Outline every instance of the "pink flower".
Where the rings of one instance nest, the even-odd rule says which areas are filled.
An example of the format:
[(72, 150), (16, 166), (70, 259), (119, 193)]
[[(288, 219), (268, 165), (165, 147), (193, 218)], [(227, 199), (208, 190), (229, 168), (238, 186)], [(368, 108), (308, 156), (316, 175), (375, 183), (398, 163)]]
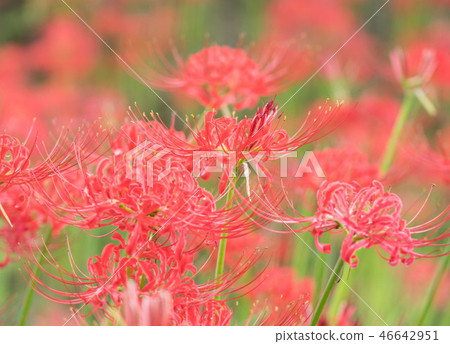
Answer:
[(171, 316), (173, 311), (172, 298), (169, 292), (163, 290), (151, 295), (147, 293), (143, 293), (136, 285), (134, 281), (130, 280), (127, 284), (123, 299), (123, 313), (124, 321), (127, 326), (166, 326), (170, 324)]

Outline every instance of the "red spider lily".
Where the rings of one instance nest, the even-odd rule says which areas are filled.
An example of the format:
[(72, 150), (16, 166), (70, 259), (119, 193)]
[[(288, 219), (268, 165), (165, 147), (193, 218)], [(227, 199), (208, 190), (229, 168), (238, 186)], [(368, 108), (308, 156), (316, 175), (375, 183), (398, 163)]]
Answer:
[(22, 145), (18, 139), (14, 137), (7, 135), (0, 135), (0, 183), (3, 183), (11, 178), (11, 176), (15, 175), (25, 170), (29, 167), (30, 163), (29, 159), (30, 157), (30, 153), (28, 149)]
[(425, 257), (433, 255), (419, 253), (415, 249), (423, 247), (438, 247), (447, 245), (436, 243), (442, 241), (450, 235), (447, 228), (433, 238), (432, 235), (439, 231), (443, 224), (450, 219), (450, 205), (435, 218), (421, 225), (415, 226), (410, 226), (411, 221), (407, 223), (401, 216), (403, 204), (399, 196), (390, 192), (385, 192), (381, 183), (377, 181), (373, 182), (372, 186), (362, 187), (356, 183), (332, 182), (324, 181), (317, 193), (318, 208), (312, 219), (312, 233), (316, 239), (316, 246), (320, 251), (329, 253), (331, 248), (330, 244), (321, 244), (318, 239), (326, 232), (336, 233), (345, 232), (346, 236), (342, 243), (341, 252), (341, 258), (353, 268), (357, 266), (358, 262), (355, 252), (362, 248), (369, 248), (374, 246), (383, 258), (383, 251), (387, 254), (390, 265), (396, 265), (400, 262), (406, 265), (411, 264), (416, 257)]
[[(324, 75), (330, 79), (336, 84), (342, 85), (342, 80), (365, 81), (376, 74), (379, 65), (377, 43), (376, 39), (366, 32), (361, 31), (354, 35), (358, 28), (354, 15), (347, 7), (338, 1), (326, 0), (307, 1), (303, 0), (276, 0), (271, 3), (267, 10), (267, 29), (265, 33), (270, 39), (277, 41), (290, 41), (294, 38), (310, 48), (314, 52), (315, 68), (324, 69)], [(347, 96), (345, 89), (340, 87), (333, 90), (340, 96)], [(345, 50), (340, 48), (351, 36), (352, 38), (345, 46)]]
[(301, 298), (287, 304), (285, 304), (280, 307), (271, 308), (267, 301), (263, 302), (256, 301), (253, 305), (249, 316), (245, 324), (247, 326), (298, 326), (305, 325), (308, 318), (304, 318), (309, 307), (309, 301)]
[(443, 22), (434, 24), (420, 41), (415, 41), (408, 49), (407, 54), (411, 55), (411, 60), (414, 56), (418, 56), (418, 52), (422, 50), (431, 49), (435, 52), (435, 57), (437, 65), (436, 67), (436, 71), (433, 75), (431, 83), (435, 85), (442, 90), (441, 95), (448, 101), (448, 90), (450, 87), (449, 76), (450, 78), (450, 51), (449, 47), (450, 41), (449, 37), (450, 27), (447, 22)]
[(30, 168), (31, 151), (24, 146), (17, 138), (7, 135), (0, 136), (0, 179), (1, 191), (12, 185), (20, 185), (37, 182), (41, 181), (53, 175), (61, 174), (74, 169), (81, 161), (92, 162), (99, 158), (104, 152), (99, 150), (105, 140), (108, 136), (108, 132), (103, 128), (101, 122), (97, 122), (87, 129), (80, 127), (74, 137), (70, 137), (70, 130), (63, 130), (51, 150), (49, 152), (46, 147), (41, 148), (34, 142), (32, 146), (36, 149), (43, 158), (43, 160)]
[[(42, 163), (37, 165), (36, 167), (30, 168), (30, 151), (16, 138), (5, 134), (0, 136), (0, 211), (8, 223), (12, 226), (12, 224), (7, 213), (4, 208), (3, 204), (8, 204), (8, 207), (15, 209), (20, 209), (24, 203), (27, 203), (30, 191), (23, 191), (28, 187), (24, 186), (24, 189), (16, 188), (8, 193), (8, 189), (14, 188), (14, 186), (41, 180), (47, 177), (52, 173), (52, 169), (60, 168), (62, 170), (67, 167), (57, 154), (50, 154), (48, 158)], [(55, 149), (53, 152), (57, 152)]]
[[(304, 296), (304, 300), (311, 300), (313, 296), (314, 285), (314, 281), (309, 278), (302, 279), (298, 277), (295, 269), (289, 267), (273, 266), (266, 269), (265, 273), (266, 279), (260, 283), (258, 287), (253, 290), (250, 296), (254, 299), (258, 299), (263, 300), (267, 298), (270, 298), (269, 302), (273, 304), (274, 307), (279, 307), (283, 304), (297, 299), (301, 296)], [(278, 282), (283, 281), (283, 284)]]
[(45, 211), (30, 198), (31, 191), (24, 187), (13, 186), (6, 192), (0, 192), (0, 206), (8, 223), (0, 227), (0, 247), (5, 256), (0, 263), (0, 268), (5, 267), (10, 262), (12, 253), (20, 253), (22, 244), (28, 245), (29, 240), (33, 238), (40, 227), (46, 221)]
[(265, 271), (265, 279), (251, 292), (250, 297), (255, 301), (253, 313), (258, 308), (266, 309), (273, 311), (264, 318), (263, 324), (271, 324), (278, 323), (283, 317), (283, 310), (289, 310), (292, 306), (296, 310), (290, 314), (292, 323), (290, 321), (288, 325), (300, 325), (305, 323), (309, 316), (311, 310), (310, 307), (314, 285), (314, 280), (307, 278), (303, 279), (299, 279), (294, 269), (287, 267), (272, 266)]
[[(27, 149), (17, 138), (7, 135), (0, 136), (0, 212), (3, 217), (13, 229), (5, 227), (0, 230), (3, 243), (6, 243), (5, 256), (1, 265), (5, 266), (11, 258), (11, 253), (19, 252), (18, 245), (27, 243), (36, 233), (43, 223), (49, 221), (48, 211), (34, 199), (35, 193), (47, 179), (54, 175), (62, 175), (69, 172), (82, 161), (90, 162), (95, 161), (97, 157), (96, 152), (105, 138), (104, 132), (96, 132), (94, 136), (97, 140), (92, 141), (92, 134), (98, 126), (93, 126), (86, 132), (80, 130), (73, 139), (69, 141), (69, 131), (65, 131), (61, 134), (51, 152), (41, 149), (35, 143), (32, 148), (39, 151), (40, 155), (46, 157), (40, 162), (31, 167), (31, 150)], [(56, 231), (61, 224), (51, 221)]]
[(186, 311), (184, 311), (186, 315), (185, 319), (181, 319), (180, 316), (176, 324), (182, 325), (197, 326), (226, 326), (230, 324), (231, 318), (233, 313), (231, 309), (227, 306), (225, 302), (219, 300), (211, 299), (193, 307), (189, 307)]
[[(94, 36), (84, 28), (82, 24), (68, 18), (60, 17), (49, 23), (46, 27), (41, 38), (36, 41), (31, 45), (29, 54), (33, 56), (32, 63), (35, 68), (50, 72), (55, 77), (77, 77), (85, 75), (92, 70), (99, 56), (99, 47)], [(68, 41), (67, 37), (73, 38)]]
[[(143, 297), (156, 298), (164, 297), (164, 309), (159, 311), (169, 312), (170, 324), (222, 324), (228, 321), (230, 312), (225, 303), (226, 300), (220, 301), (214, 298), (219, 295), (226, 296), (250, 288), (252, 281), (230, 290), (261, 257), (261, 252), (256, 252), (247, 258), (242, 258), (228, 271), (214, 280), (201, 284), (196, 284), (194, 280), (197, 270), (193, 263), (193, 255), (182, 251), (184, 244), (181, 240), (175, 245), (163, 245), (155, 241), (150, 240), (144, 244), (131, 256), (126, 254), (127, 241), (117, 232), (112, 237), (120, 243), (106, 245), (101, 255), (88, 259), (88, 274), (83, 274), (74, 261), (69, 248), (71, 271), (65, 269), (55, 261), (48, 250), (44, 260), (51, 266), (45, 270), (40, 264), (32, 251), (23, 267), (33, 280), (32, 286), (36, 292), (50, 300), (64, 304), (74, 304), (92, 305), (92, 310), (88, 315), (94, 312), (101, 312), (113, 321), (113, 310), (130, 301), (130, 290), (126, 291), (132, 281), (139, 286), (134, 292)], [(65, 290), (58, 290), (42, 280), (31, 270), (32, 265), (36, 265), (56, 282), (63, 283)], [(222, 315), (216, 313), (222, 308)], [(37, 251), (43, 255), (42, 250)]]
[(406, 58), (402, 50), (398, 49), (391, 53), (391, 63), (396, 77), (402, 84), (405, 89), (413, 92), (429, 114), (435, 115), (437, 111), (433, 103), (425, 92), (424, 89), (431, 79), (436, 70), (438, 64), (435, 49), (419, 49), (420, 59), (419, 59), (411, 54)]
[(37, 201), (33, 196), (34, 195), (33, 184), (28, 185), (14, 185), (5, 190), (0, 193), (0, 206), (8, 223), (4, 222), (0, 227), (0, 248), (4, 256), (0, 262), (0, 268), (4, 267), (22, 255), (24, 248), (27, 249), (44, 225), (49, 225), (52, 229), (52, 235), (56, 235), (61, 228), (61, 223), (52, 220), (48, 213), (48, 209)]
[[(85, 156), (88, 160), (93, 153), (89, 151), (92, 142), (86, 142), (90, 135), (79, 134), (74, 140), (72, 145), (68, 143), (68, 132), (64, 132), (60, 137), (57, 143), (51, 152), (39, 152), (47, 157), (42, 161), (31, 168), (31, 151), (15, 137), (4, 135), (0, 135), (0, 212), (9, 225), (0, 229), (0, 235), (5, 254), (0, 267), (6, 266), (10, 260), (13, 253), (17, 253), (21, 251), (19, 244), (25, 244), (32, 239), (41, 226), (48, 221), (47, 209), (43, 208), (33, 197), (35, 187), (54, 174), (63, 174), (78, 164), (78, 160), (84, 159), (80, 156)], [(88, 150), (80, 155), (79, 151)], [(54, 224), (57, 230), (58, 225)]]
[(310, 44), (313, 42), (319, 42), (327, 47), (332, 43), (343, 42), (357, 29), (355, 19), (350, 11), (337, 1), (325, 0), (312, 1), (290, 0), (277, 0), (272, 3), (268, 10), (268, 23), (271, 30), (277, 39), (291, 39), (296, 36), (301, 35), (306, 36), (306, 41)]
[(26, 55), (23, 48), (17, 45), (10, 44), (8, 45), (3, 45), (0, 49), (0, 88), (2, 91), (10, 88), (14, 89), (21, 86), (25, 82), (26, 78), (26, 70), (27, 62)]
[[(163, 237), (173, 244), (182, 239), (187, 241), (185, 249), (200, 250), (206, 245), (217, 245), (220, 236), (225, 233), (231, 238), (240, 237), (264, 226), (269, 220), (257, 216), (252, 210), (257, 200), (242, 206), (235, 204), (235, 198), (230, 199), (219, 208), (218, 204), (222, 197), (217, 198), (201, 187), (186, 167), (183, 159), (169, 151), (166, 155), (161, 154), (160, 146), (154, 147), (144, 140), (146, 132), (139, 125), (125, 125), (119, 133), (119, 137), (111, 142), (111, 146), (114, 156), (105, 157), (95, 164), (90, 165), (80, 161), (80, 169), (75, 173), (57, 174), (50, 180), (36, 186), (35, 192), (40, 202), (46, 205), (55, 220), (62, 224), (72, 224), (84, 230), (114, 225), (119, 229), (129, 233), (127, 254), (131, 254), (152, 236)], [(276, 205), (277, 200), (273, 198), (271, 202)]]
[[(140, 121), (136, 115), (130, 114), (141, 128), (140, 130), (147, 140), (160, 146), (180, 158), (187, 160), (188, 167), (196, 153), (209, 153), (218, 158), (222, 159), (222, 164), (224, 171), (219, 187), (219, 192), (223, 192), (231, 174), (235, 168), (247, 163), (254, 165), (265, 173), (269, 173), (262, 163), (268, 160), (275, 160), (287, 152), (294, 151), (307, 144), (315, 141), (327, 134), (326, 129), (331, 127), (337, 121), (340, 104), (333, 106), (319, 106), (316, 112), (309, 112), (300, 128), (291, 136), (282, 127), (283, 120), (282, 115), (277, 112), (277, 106), (271, 101), (262, 108), (258, 108), (254, 118), (245, 118), (240, 121), (236, 118), (216, 117), (216, 112), (210, 112), (206, 113), (203, 126), (199, 128), (194, 120), (194, 125), (189, 124), (191, 129), (191, 139), (186, 139), (181, 135), (172, 135), (173, 129), (169, 129), (153, 114), (153, 121)], [(191, 166), (191, 169), (200, 169), (200, 175), (207, 176), (205, 168), (209, 164), (204, 162), (202, 166)], [(140, 118), (144, 116), (140, 113)]]
[[(414, 53), (415, 57), (411, 56), (405, 57), (405, 53), (400, 49), (395, 49), (391, 54), (391, 62), (394, 73), (398, 81), (405, 83), (406, 87), (412, 88), (425, 86), (430, 81), (437, 68), (436, 53), (433, 49), (424, 49)], [(419, 58), (416, 58), (418, 54)]]
[[(132, 46), (133, 52), (138, 55), (146, 53), (146, 44), (150, 39), (159, 42), (159, 49), (166, 51), (173, 47), (170, 43), (175, 34), (175, 28), (179, 18), (179, 12), (170, 6), (165, 6), (159, 4), (150, 11), (145, 13), (139, 13), (125, 9), (123, 5), (112, 3), (102, 3), (97, 6), (92, 19), (92, 26), (101, 37), (108, 37), (114, 41), (116, 49), (122, 57)], [(149, 30), (148, 23), (150, 22), (158, 27), (158, 30)], [(118, 66), (115, 64), (111, 64), (111, 69)], [(127, 62), (134, 62), (129, 60), (127, 55)]]
[(157, 56), (161, 63), (161, 71), (149, 71), (147, 78), (150, 83), (156, 87), (184, 94), (194, 98), (207, 108), (220, 108), (227, 105), (232, 105), (236, 110), (252, 107), (256, 104), (261, 96), (272, 96), (283, 89), (287, 81), (299, 79), (305, 72), (305, 60), (304, 53), (299, 53), (280, 45), (275, 46), (265, 44), (262, 50), (254, 59), (243, 49), (224, 46), (215, 46), (207, 47), (191, 56), (185, 61), (174, 48), (173, 53), (176, 65), (172, 66), (162, 55)]
[(126, 161), (119, 156), (114, 158), (104, 158), (99, 162), (95, 175), (83, 169), (79, 180), (73, 183), (66, 177), (54, 178), (50, 188), (56, 188), (56, 195), (49, 194), (44, 188), (39, 191), (44, 196), (42, 200), (54, 211), (56, 218), (63, 222), (73, 224), (81, 228), (88, 229), (101, 227), (107, 224), (116, 226), (131, 233), (129, 250), (134, 249), (138, 243), (148, 241), (149, 231), (161, 235), (169, 233), (173, 238), (176, 234), (173, 228), (177, 228), (177, 232), (187, 232), (200, 234), (212, 241), (215, 227), (214, 221), (215, 203), (212, 195), (200, 187), (187, 170), (181, 164), (172, 164), (168, 174), (161, 181), (156, 178), (162, 174), (161, 170), (164, 165), (160, 162), (154, 165), (155, 180), (153, 185), (147, 185), (126, 174)]
[[(152, 186), (126, 174), (126, 161), (119, 156), (112, 158), (105, 158), (98, 163), (96, 174), (84, 170), (76, 175), (63, 175), (52, 178), (52, 183), (36, 191), (40, 200), (51, 210), (56, 221), (77, 226), (82, 229), (98, 228), (107, 225), (115, 225), (120, 229), (130, 232), (127, 254), (132, 254), (139, 245), (149, 239), (149, 235), (165, 236), (173, 243), (184, 237), (195, 237), (208, 245), (215, 244), (220, 236), (225, 230), (231, 238), (241, 236), (254, 230), (267, 221), (263, 219), (254, 219), (250, 221), (243, 217), (241, 208), (232, 205), (232, 199), (220, 209), (216, 208), (216, 199), (208, 192), (200, 187), (189, 171), (180, 163), (170, 163), (170, 169), (165, 169), (166, 161), (162, 159), (153, 164)], [(159, 179), (164, 172), (164, 177)], [(203, 248), (199, 244), (198, 249)], [(193, 240), (192, 245), (196, 245)]]

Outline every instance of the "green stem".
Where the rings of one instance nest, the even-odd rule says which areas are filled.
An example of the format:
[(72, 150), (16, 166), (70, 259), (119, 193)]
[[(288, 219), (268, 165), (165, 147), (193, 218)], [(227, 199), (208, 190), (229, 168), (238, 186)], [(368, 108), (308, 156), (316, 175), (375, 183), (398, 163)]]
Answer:
[(397, 144), (398, 141), (405, 123), (408, 116), (411, 112), (414, 105), (415, 97), (414, 93), (411, 91), (406, 91), (405, 97), (401, 107), (397, 118), (393, 128), (383, 157), (380, 169), (381, 174), (384, 175), (389, 169), (391, 165)]
[[(218, 255), (216, 264), (215, 277), (216, 278), (218, 283), (220, 283), (220, 277), (223, 273), (224, 269), (225, 259), (227, 240), (227, 234), (228, 233), (224, 232), (221, 234), (221, 238), (219, 244)], [(233, 195), (232, 186), (230, 186), (230, 188), (227, 193), (226, 204), (230, 203), (231, 200)], [(221, 297), (217, 296), (214, 298), (218, 299)], [(230, 207), (230, 205), (227, 206)]]
[[(19, 325), (21, 326), (25, 326), (32, 302), (34, 293), (34, 289), (30, 286), (29, 287), (24, 307), (22, 311), (22, 312)], [(36, 266), (34, 272), (34, 276), (39, 277), (41, 269), (40, 268), (44, 262), (44, 258), (43, 254), (42, 254), (39, 261), (39, 265)], [(51, 241), (52, 235), (52, 229), (50, 229), (45, 240), (45, 245), (49, 245)], [(34, 284), (34, 280), (29, 283)]]
[[(318, 302), (320, 293), (324, 278), (325, 272), (325, 265), (322, 261), (321, 259), (316, 259), (313, 264), (314, 264), (314, 278), (316, 286), (315, 286), (313, 302), (315, 304)], [(321, 252), (318, 252), (318, 253), (322, 259), (326, 259)]]
[(429, 291), (427, 296), (425, 305), (422, 314), (418, 323), (418, 326), (422, 326), (427, 316), (437, 292), (437, 290), (442, 279), (446, 271), (450, 261), (450, 256), (447, 256), (447, 257), (441, 260), (438, 270), (435, 276), (431, 287)]
[(331, 301), (329, 303), (329, 308), (327, 312), (327, 316), (330, 320), (330, 325), (336, 325), (336, 320), (341, 306), (348, 296), (350, 290), (347, 286), (349, 278), (350, 267), (347, 263), (343, 269), (341, 279), (340, 277), (341, 282), (346, 282), (344, 283), (339, 283), (336, 287), (333, 294)]
[(340, 255), (330, 275), (324, 291), (314, 312), (312, 317), (311, 326), (315, 326), (317, 325), (326, 303), (334, 286), (336, 282), (339, 277), (340, 270), (342, 269), (344, 263)]

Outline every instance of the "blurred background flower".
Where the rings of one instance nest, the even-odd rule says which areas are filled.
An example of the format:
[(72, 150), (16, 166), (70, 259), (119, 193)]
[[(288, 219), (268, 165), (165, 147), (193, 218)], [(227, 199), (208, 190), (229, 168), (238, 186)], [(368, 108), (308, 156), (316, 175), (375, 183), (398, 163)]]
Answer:
[[(43, 190), (50, 190), (47, 200), (33, 198), (29, 189), (16, 185), (0, 185), (0, 205), (8, 218), (0, 215), (0, 306), (14, 294), (20, 304), (27, 305), (28, 285), (17, 270), (23, 263), (23, 247), (36, 246), (51, 227), (57, 230), (50, 247), (58, 263), (74, 269), (72, 257), (85, 269), (68, 277), (83, 279), (84, 286), (92, 284), (92, 258), (100, 256), (111, 240), (101, 235), (113, 231), (109, 226), (97, 238), (54, 220), (43, 208), (63, 197), (66, 203), (52, 208), (56, 213), (77, 214), (78, 223), (109, 214), (108, 220), (138, 219), (144, 223), (160, 223), (180, 203), (165, 203), (149, 212), (144, 199), (135, 210), (126, 202), (138, 199), (134, 186), (115, 185), (123, 176), (120, 168), (110, 175), (112, 161), (131, 147), (127, 139), (143, 140), (143, 134), (133, 124), (126, 107), (135, 103), (146, 112), (156, 112), (174, 144), (186, 144), (195, 132), (183, 124), (186, 115), (194, 114), (199, 128), (210, 124), (208, 134), (213, 139), (219, 125), (223, 143), (230, 138), (230, 128), (225, 125), (255, 115), (264, 125), (269, 115), (256, 110), (274, 97), (279, 106), (279, 117), (270, 119), (275, 123), (283, 117), (286, 138), (305, 122), (308, 130), (327, 120), (324, 110), (307, 116), (307, 109), (317, 109), (324, 99), (346, 100), (340, 109), (341, 123), (325, 138), (310, 140), (299, 151), (314, 149), (329, 182), (357, 183), (368, 188), (376, 178), (402, 199), (404, 216), (408, 221), (418, 213), (418, 224), (439, 214), (450, 202), (449, 92), (450, 86), (450, 1), (391, 1), (378, 12), (386, 1), (338, 0), (112, 0), (72, 1), (0, 0), (0, 129), (7, 134), (0, 137), (0, 184), (10, 180), (10, 174), (32, 175), (33, 168), (67, 130), (67, 139), (91, 140), (89, 125), (102, 116), (107, 127), (120, 128), (123, 141), (110, 140), (116, 154), (95, 173), (90, 166), (72, 178), (62, 179), (76, 193), (68, 196), (61, 180), (39, 181)], [(319, 233), (333, 249), (331, 255), (315, 251), (313, 236), (276, 235), (281, 223), (264, 224), (275, 231), (252, 231), (250, 223), (244, 228), (252, 234), (229, 239), (226, 267), (231, 268), (249, 249), (266, 249), (271, 262), (255, 261), (244, 269), (250, 274), (234, 285), (228, 302), (214, 298), (224, 290), (216, 291), (212, 278), (219, 239), (203, 218), (216, 211), (210, 200), (214, 197), (205, 191), (194, 206), (176, 218), (180, 223), (195, 219), (209, 235), (201, 249), (193, 249), (188, 260), (172, 278), (174, 289), (185, 291), (185, 282), (200, 295), (206, 290), (213, 299), (199, 303), (170, 299), (166, 291), (144, 296), (136, 284), (117, 279), (113, 293), (124, 304), (117, 310), (105, 309), (108, 314), (126, 324), (167, 324), (171, 316), (175, 323), (202, 324), (206, 316), (221, 324), (282, 324), (308, 324), (314, 307), (325, 285), (328, 272), (321, 259), (332, 267), (342, 243), (342, 236)], [(416, 324), (439, 266), (439, 259), (417, 260), (410, 266), (387, 266), (374, 250), (358, 250), (358, 266), (343, 277), (388, 324)], [(349, 291), (338, 287), (318, 324), (379, 325), (381, 321)], [(300, 181), (294, 178), (268, 183), (284, 191), (303, 215), (312, 216), (316, 210), (316, 194), (322, 180), (308, 176)], [(69, 306), (55, 305), (46, 298), (36, 297), (27, 323), (38, 325), (60, 325), (73, 314)], [(441, 325), (450, 322), (448, 302), (449, 272), (445, 272), (425, 324)], [(169, 200), (174, 191), (216, 185), (216, 178), (198, 182), (176, 175), (185, 185), (158, 191)], [(392, 161), (385, 160), (401, 111), (409, 114), (397, 137)], [(21, 315), (7, 305), (1, 308), (6, 323), (19, 323)], [(95, 315), (85, 320), (75, 317), (70, 324), (112, 323)], [(64, 162), (63, 156), (78, 157), (76, 149), (68, 149), (53, 155), (54, 162)], [(145, 228), (137, 235), (129, 222), (120, 233), (130, 232), (129, 241), (148, 234)], [(127, 262), (137, 276), (147, 283), (137, 262)], [(205, 115), (214, 108), (218, 120), (204, 121)], [(254, 280), (254, 288), (238, 295), (241, 287)], [(437, 184), (422, 210), (422, 204), (432, 183)], [(109, 267), (112, 252), (105, 252), (105, 272)], [(44, 275), (33, 279), (45, 283), (53, 277)], [(71, 257), (66, 256), (66, 235), (71, 247)], [(93, 293), (77, 291), (74, 298)], [(234, 209), (222, 212), (233, 219)], [(177, 308), (188, 314), (177, 318)], [(361, 30), (361, 26), (377, 11), (376, 15)], [(237, 272), (227, 277), (234, 283)], [(432, 256), (443, 253), (438, 246)], [(232, 297), (240, 295), (238, 307)], [(83, 199), (83, 209), (74, 205)], [(145, 196), (153, 200), (153, 189)], [(193, 260), (202, 263), (192, 269)], [(156, 321), (149, 313), (160, 315)], [(190, 223), (190, 235), (196, 231)], [(384, 162), (387, 170), (378, 167)]]

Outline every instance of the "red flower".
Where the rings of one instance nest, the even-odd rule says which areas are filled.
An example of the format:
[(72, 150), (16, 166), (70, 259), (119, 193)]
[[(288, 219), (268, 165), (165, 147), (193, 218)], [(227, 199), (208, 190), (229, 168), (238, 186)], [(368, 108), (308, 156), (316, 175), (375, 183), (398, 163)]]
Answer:
[(199, 169), (200, 175), (207, 178), (206, 167), (214, 163), (202, 158), (200, 162), (201, 166), (192, 166), (193, 157), (196, 152), (217, 153), (222, 159), (223, 174), (219, 187), (219, 192), (224, 191), (230, 176), (236, 167), (241, 167), (246, 163), (252, 163), (266, 173), (270, 183), (270, 175), (262, 163), (268, 160), (278, 160), (281, 154), (295, 150), (324, 136), (337, 120), (340, 104), (333, 106), (319, 106), (316, 111), (308, 113), (301, 126), (294, 134), (290, 135), (282, 126), (284, 122), (282, 115), (277, 112), (277, 106), (271, 101), (262, 108), (258, 108), (253, 118), (246, 118), (239, 120), (235, 117), (216, 117), (216, 112), (206, 112), (203, 126), (199, 128), (194, 120), (194, 125), (189, 124), (191, 131), (191, 139), (186, 139), (184, 135), (174, 134), (173, 129), (169, 129), (153, 114), (153, 121), (141, 121), (136, 115), (132, 115), (138, 125), (142, 128), (141, 132), (148, 141), (157, 144), (171, 152), (174, 156), (186, 160), (185, 164), (192, 170)]
[(9, 44), (0, 47), (0, 89), (3, 91), (14, 89), (21, 86), (26, 82), (27, 78), (27, 74), (29, 67), (27, 61), (28, 61), (26, 53), (22, 47), (18, 45)]
[(0, 184), (10, 180), (15, 176), (26, 170), (30, 164), (29, 157), (30, 159), (30, 153), (28, 149), (22, 145), (20, 141), (16, 138), (8, 135), (0, 135)]
[[(101, 153), (99, 149), (108, 135), (108, 131), (102, 128), (101, 122), (96, 122), (91, 127), (79, 127), (77, 133), (72, 138), (69, 130), (62, 131), (53, 147), (49, 150), (44, 146), (40, 146), (33, 142), (31, 149), (26, 148), (25, 143), (21, 143), (19, 139), (9, 135), (0, 135), (0, 186), (0, 191), (4, 190), (11, 185), (18, 185), (39, 182), (53, 175), (62, 174), (73, 169), (83, 161), (86, 163), (95, 161)], [(30, 166), (31, 151), (35, 149), (43, 159), (34, 166)], [(33, 128), (31, 128), (26, 141), (29, 141)]]
[(406, 87), (413, 88), (418, 87), (422, 87), (430, 81), (437, 68), (436, 51), (429, 48), (419, 47), (421, 48), (410, 51), (406, 55), (401, 49), (397, 49), (391, 52), (391, 62), (394, 73), (398, 81), (406, 84)]
[(236, 110), (252, 107), (256, 104), (261, 96), (272, 96), (283, 88), (288, 80), (297, 79), (304, 74), (305, 64), (303, 53), (298, 53), (282, 46), (265, 46), (256, 58), (252, 58), (244, 49), (222, 46), (212, 46), (205, 48), (197, 53), (192, 55), (185, 61), (178, 54), (174, 53), (176, 63), (175, 67), (169, 65), (165, 59), (160, 57), (164, 69), (159, 73), (151, 70), (148, 75), (149, 82), (156, 87), (185, 94), (195, 99), (208, 108), (218, 108), (231, 104)]
[(28, 241), (33, 238), (40, 227), (44, 223), (45, 213), (30, 197), (31, 191), (26, 187), (13, 186), (8, 189), (8, 192), (0, 192), (0, 207), (6, 220), (0, 228), (0, 247), (4, 256), (0, 262), (0, 268), (5, 267), (10, 261), (15, 253), (20, 253), (23, 245), (27, 246)]
[(95, 174), (84, 170), (81, 175), (77, 174), (71, 182), (66, 175), (54, 179), (49, 188), (57, 190), (51, 194), (43, 188), (39, 191), (49, 208), (54, 210), (56, 217), (59, 221), (72, 224), (84, 229), (89, 229), (103, 227), (106, 220), (111, 225), (115, 225), (119, 228), (130, 232), (130, 242), (127, 248), (130, 255), (141, 242), (146, 242), (149, 237), (149, 231), (161, 235), (169, 235), (174, 241), (179, 233), (184, 232), (193, 235), (197, 235), (204, 240), (213, 241), (216, 234), (220, 229), (216, 223), (215, 201), (211, 194), (199, 187), (189, 171), (177, 162), (171, 163), (167, 176), (159, 180), (158, 178), (165, 170), (165, 160), (159, 161), (153, 165), (154, 176), (150, 177), (154, 180), (154, 185), (146, 185), (146, 180), (142, 181), (126, 174), (127, 161), (120, 156), (116, 156), (112, 158), (103, 158), (98, 164)]
[[(344, 232), (346, 236), (342, 243), (341, 252), (341, 258), (353, 268), (357, 266), (358, 262), (355, 252), (362, 248), (369, 248), (374, 246), (383, 258), (383, 251), (387, 254), (390, 265), (397, 265), (400, 261), (406, 265), (411, 264), (416, 257), (432, 256), (417, 252), (416, 249), (422, 247), (445, 246), (445, 244), (435, 244), (450, 235), (447, 228), (433, 238), (432, 237), (449, 218), (450, 205), (440, 215), (422, 225), (416, 226), (410, 226), (401, 216), (403, 205), (400, 197), (393, 193), (384, 191), (382, 184), (375, 180), (372, 186), (362, 187), (356, 183), (332, 182), (324, 181), (317, 193), (318, 208), (312, 219), (312, 233), (316, 239), (316, 246), (320, 251), (329, 253), (331, 248), (329, 244), (320, 244), (319, 239), (325, 232), (338, 233)], [(420, 235), (427, 232), (425, 236)]]
[(296, 309), (297, 314), (292, 314), (292, 322), (290, 325), (303, 325), (309, 317), (311, 311), (310, 306), (312, 298), (314, 286), (314, 281), (309, 278), (300, 279), (295, 270), (289, 267), (284, 267), (274, 266), (269, 268), (265, 272), (265, 279), (250, 293), (251, 299), (255, 301), (255, 307), (260, 306), (272, 310), (265, 320), (268, 324), (277, 322), (278, 317), (282, 315), (283, 311), (288, 309), (298, 302), (302, 307)]
[[(404, 50), (398, 49), (391, 54), (391, 63), (393, 67), (396, 78), (402, 82), (406, 86), (414, 90), (418, 88), (424, 88), (433, 100), (438, 95), (447, 101), (450, 87), (450, 51), (449, 47), (450, 41), (448, 38), (450, 30), (448, 25), (436, 24), (420, 38), (415, 37), (414, 41), (407, 45)], [(420, 100), (421, 94), (418, 94)]]
[(338, 1), (326, 0), (307, 1), (297, 0), (276, 0), (267, 9), (269, 27), (274, 34), (276, 38), (287, 39), (291, 39), (297, 35), (306, 35), (306, 40), (310, 45), (314, 42), (319, 42), (327, 47), (330, 43), (343, 42), (355, 31), (357, 27), (353, 14)]
[[(180, 241), (175, 245), (164, 246), (156, 241), (150, 240), (145, 243), (131, 256), (126, 254), (128, 242), (117, 232), (112, 237), (120, 243), (106, 245), (101, 255), (88, 259), (88, 274), (83, 274), (74, 261), (69, 248), (72, 271), (66, 270), (51, 257), (45, 259), (50, 265), (46, 270), (39, 264), (36, 256), (32, 252), (24, 266), (26, 271), (35, 283), (32, 287), (41, 295), (50, 300), (63, 304), (78, 304), (91, 305), (92, 309), (85, 317), (93, 313), (102, 314), (114, 323), (118, 320), (115, 316), (116, 310), (123, 305), (125, 309), (125, 321), (142, 324), (205, 325), (228, 325), (232, 312), (223, 300), (216, 300), (215, 296), (226, 296), (249, 287), (248, 283), (230, 290), (261, 257), (261, 252), (256, 252), (248, 257), (240, 259), (233, 267), (217, 279), (199, 285), (194, 280), (197, 270), (193, 263), (193, 254), (183, 252), (184, 242)], [(37, 266), (55, 281), (64, 284), (64, 290), (59, 290), (42, 281), (32, 270), (33, 264)], [(153, 312), (154, 314), (139, 314), (138, 319), (133, 303), (147, 312)], [(162, 315), (160, 319), (148, 318), (158, 314)], [(129, 289), (134, 284), (134, 290)]]
[(99, 46), (94, 36), (80, 23), (74, 19), (61, 17), (56, 19), (48, 24), (45, 28), (42, 37), (31, 45), (29, 54), (34, 57), (32, 60), (35, 67), (51, 73), (55, 77), (60, 78), (61, 76), (76, 77), (85, 75), (93, 69), (98, 57)]

